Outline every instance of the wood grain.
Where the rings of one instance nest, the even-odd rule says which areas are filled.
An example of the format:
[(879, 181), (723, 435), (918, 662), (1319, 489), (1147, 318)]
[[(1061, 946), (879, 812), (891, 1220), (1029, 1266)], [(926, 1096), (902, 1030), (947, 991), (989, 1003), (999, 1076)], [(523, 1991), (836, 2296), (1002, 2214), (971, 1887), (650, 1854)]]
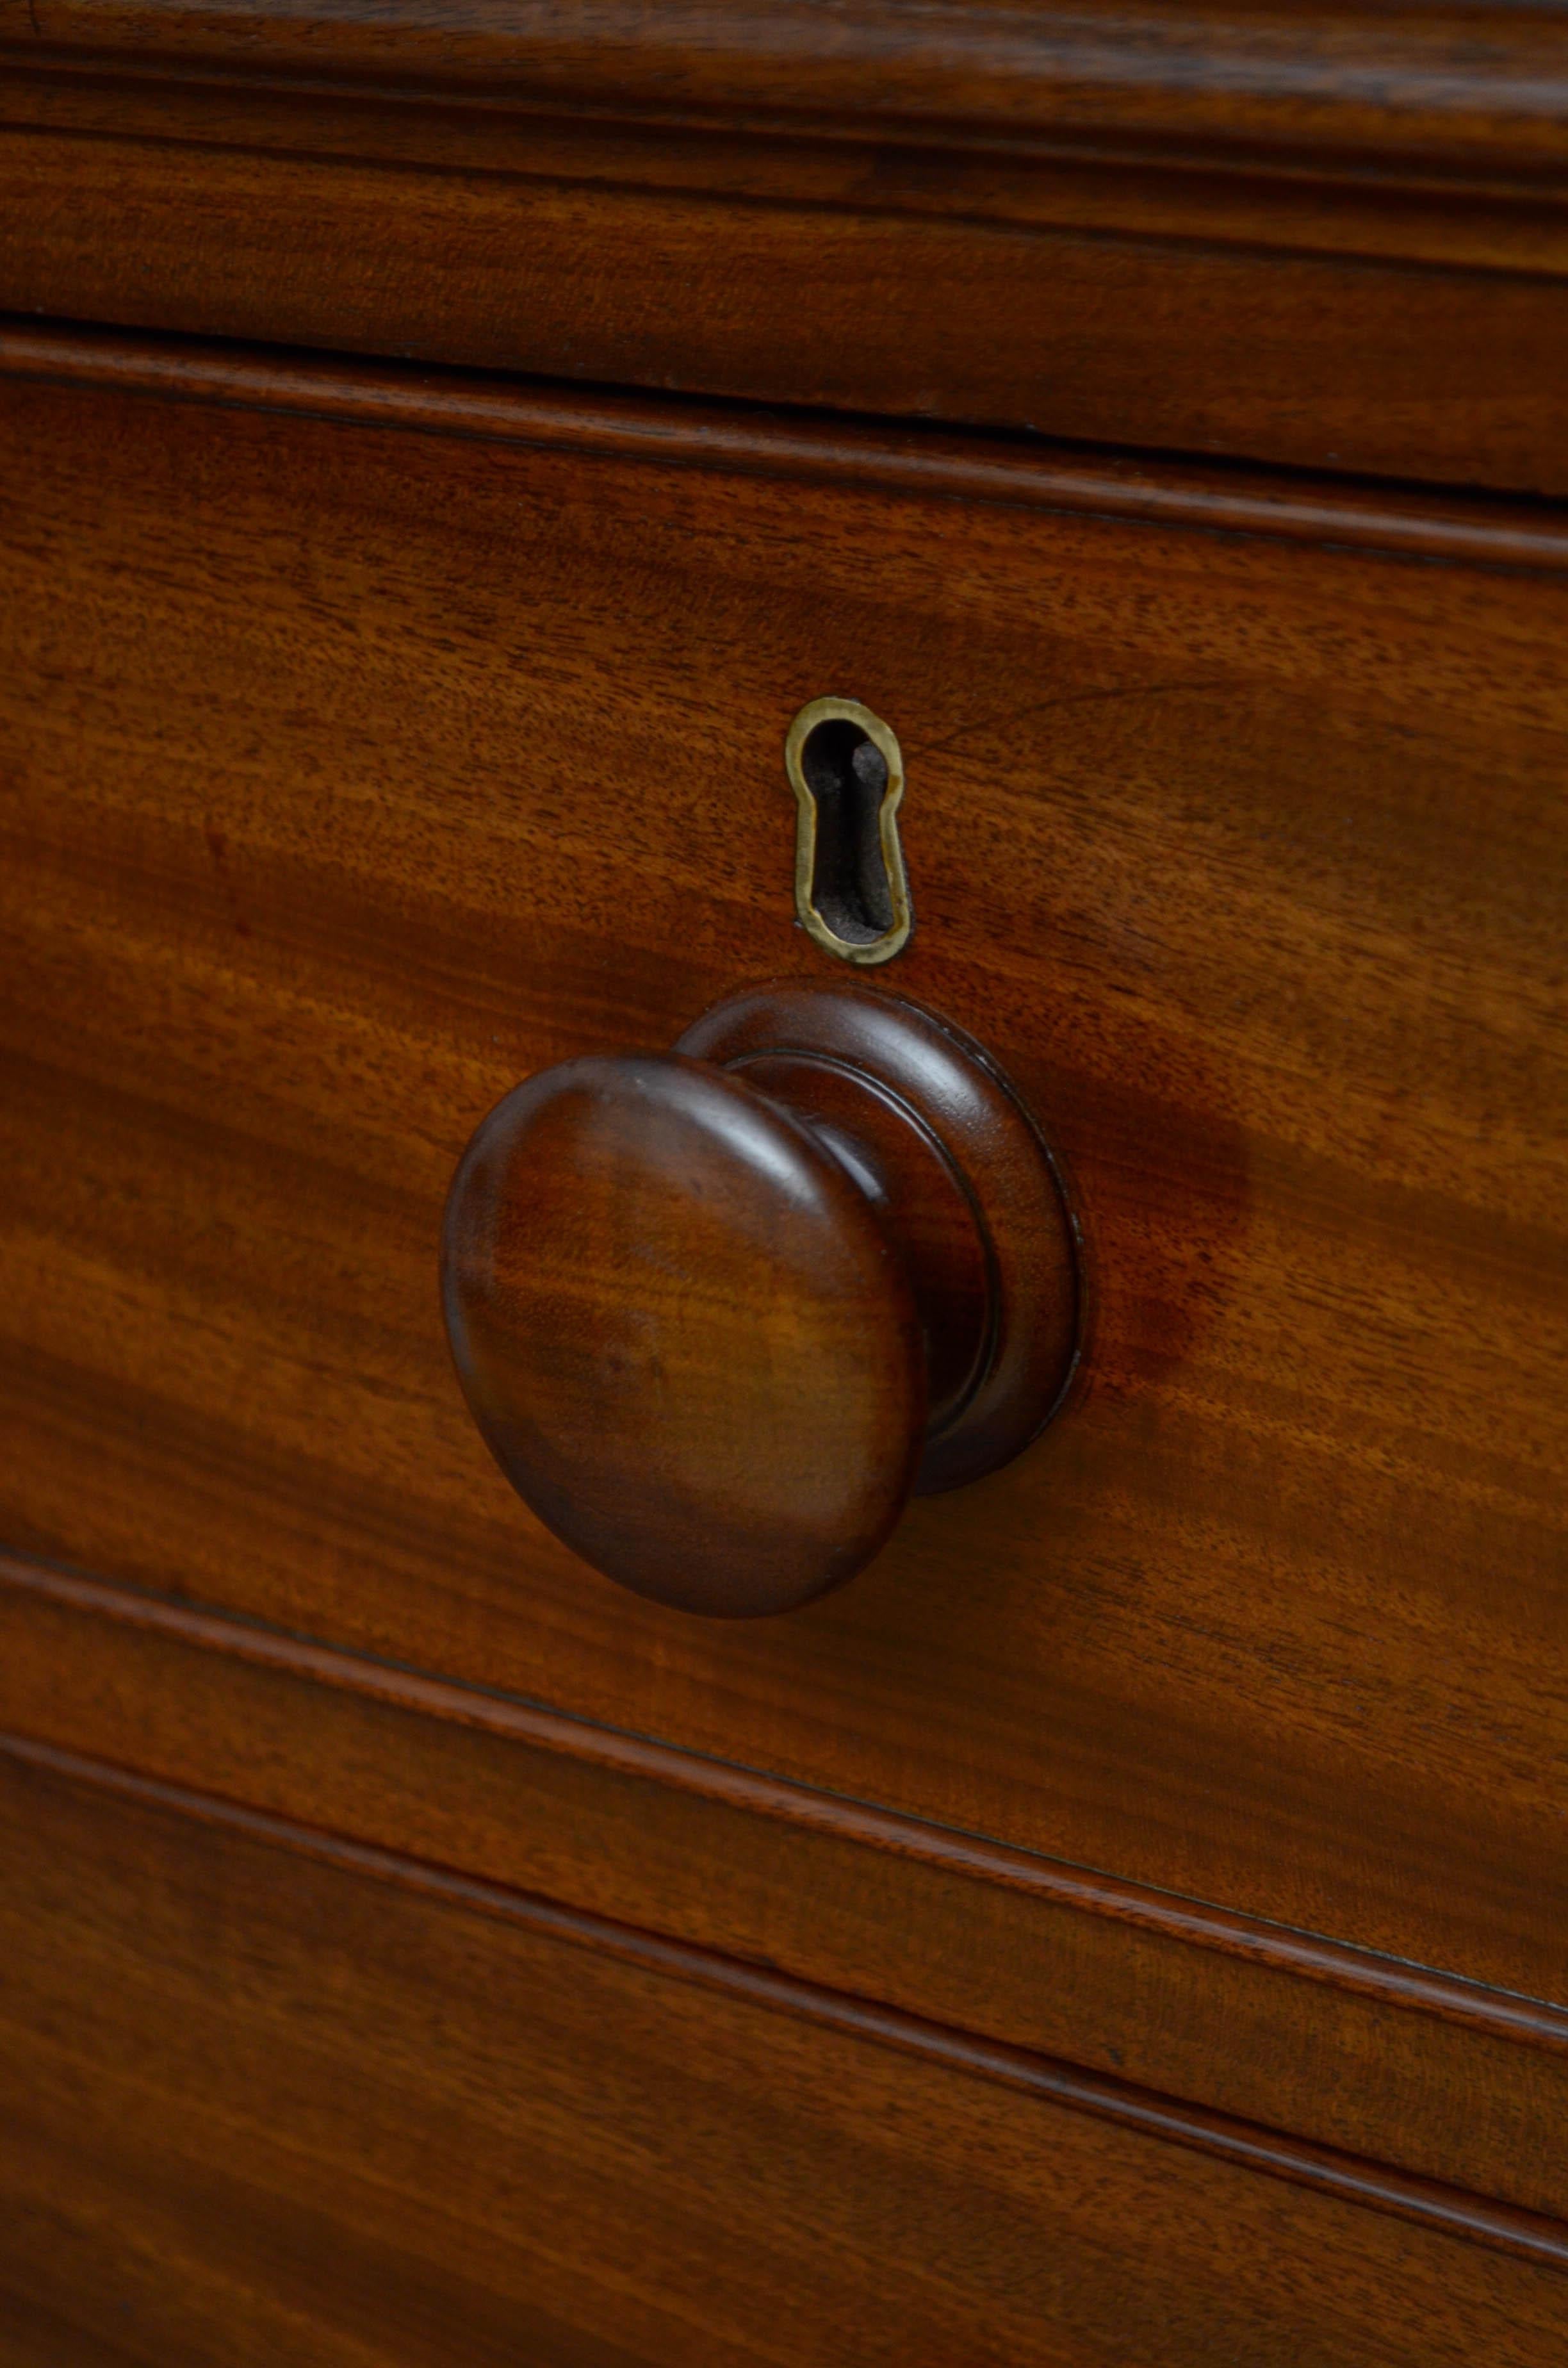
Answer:
[(18, 1768), (88, 1792), (293, 1852), (343, 1875), (365, 1877), (437, 1902), (445, 1907), (484, 1916), (733, 1999), (949, 2067), (1140, 2135), (1531, 2261), (1568, 2270), (1568, 2223), (1494, 2202), (1157, 2096), (1124, 2081), (1091, 2076), (1024, 2049), (993, 2043), (883, 2005), (669, 1941), (561, 1903), (469, 1877), (397, 1851), (376, 1848), (16, 1736), (0, 1734), (0, 1756)]
[(988, 1049), (903, 996), (803, 981), (732, 996), (700, 1016), (676, 1041), (680, 1053), (717, 1064), (825, 1133), (875, 1192), (881, 1222), (912, 1281), (926, 1354), (929, 1423), (914, 1487), (922, 1496), (970, 1486), (1015, 1460), (1062, 1410), (1072, 1394), (1082, 1324), (1076, 1228), (1040, 1115), (1029, 1110)]
[(962, 437), (937, 428), (790, 416), (595, 390), (544, 387), (479, 371), (406, 368), (360, 359), (254, 350), (176, 336), (129, 339), (116, 331), (0, 320), (0, 361), (7, 376), (67, 385), (103, 384), (176, 400), (286, 412), (617, 458), (697, 465), (816, 485), (869, 488), (1232, 533), (1541, 573), (1568, 571), (1568, 524), (1560, 507), (1461, 493), (1358, 487), (1349, 481), (1284, 477), (1231, 466), (1146, 462), (1108, 452), (1076, 453), (1029, 439)]
[(465, 1395), (501, 1468), (539, 1519), (603, 1576), (667, 1606), (710, 1616), (756, 1616), (790, 1611), (850, 1578), (886, 1543), (913, 1486), (926, 1424), (926, 1369), (916, 1303), (908, 1272), (851, 1170), (767, 1099), (710, 1064), (653, 1054), (580, 1059), (553, 1066), (517, 1087), (484, 1119), (458, 1171), (444, 1225), (443, 1267), (448, 1328)]
[(116, 1800), (9, 1759), (0, 1775), (0, 1835), (12, 1882), (0, 1894), (0, 2034), (11, 2101), (0, 2253), (0, 2328), (17, 2362), (115, 2359), (218, 2368), (274, 2359), (434, 2363), (460, 2333), (466, 2359), (585, 2362), (885, 2360), (1087, 2362), (1118, 2357), (1286, 2363), (1497, 2362), (1500, 2368), (1546, 2368), (1568, 2332), (1568, 2283), (1561, 2272), (1193, 2146), (1001, 2057), (948, 2051), (886, 2019), (593, 1925), (375, 1861), (244, 1818), (192, 1819), (176, 1802)]
[[(6, 1536), (15, 1544), (1070, 1861), (1550, 1998), (1562, 1991), (1562, 577), (979, 503), (709, 469), (671, 416), (676, 464), (12, 381), (5, 429), (31, 463), (6, 482)], [(921, 928), (891, 982), (987, 1042), (1057, 1131), (1088, 1226), (1095, 1324), (1086, 1396), (1024, 1460), (964, 1497), (924, 1501), (855, 1588), (767, 1632), (712, 1634), (603, 1590), (517, 1508), (467, 1424), (438, 1330), (434, 1250), (447, 1178), (477, 1117), (519, 1076), (578, 1051), (665, 1042), (722, 992), (801, 964), (781, 738), (803, 699), (832, 688), (866, 696), (906, 749), (905, 841)]]
[(971, 420), (1117, 444), (1556, 493), (1567, 489), (1558, 423), (1568, 315), (1562, 39), (1550, 8), (1082, 9), (833, 7), (747, 9), (549, 8), (318, 6), (233, 13), (176, 4), (126, 9), (9, 0), (0, 26), (0, 302), (17, 310), (855, 411)]
[(372, 1850), (400, 1851), (472, 1880), (541, 1895), (642, 1930), (896, 2009), (977, 2038), (1017, 2044), (1210, 2112), (1568, 2220), (1568, 2014), (1531, 2001), (1074, 1869), (499, 1697), (315, 1645), (235, 1620), (12, 1561), (0, 1565), (0, 1725), (36, 1745), (118, 1768)]
[(482, 1434), (525, 1505), (594, 1570), (657, 1602), (706, 1616), (755, 1617), (785, 1613), (851, 1579), (887, 1543), (911, 1494), (949, 1490), (998, 1470), (1031, 1443), (1068, 1395), (1079, 1324), (1073, 1231), (1043, 1137), (983, 1050), (904, 999), (810, 981), (724, 999), (684, 1031), (669, 1053), (607, 1055), (552, 1065), (516, 1087), (476, 1128), (451, 1185), (442, 1223), (442, 1305), (460, 1382)]
[(0, 32), (23, 57), (321, 81), (593, 105), (627, 113), (773, 116), (788, 123), (834, 119), (932, 140), (965, 135), (1176, 148), (1186, 142), (1300, 160), (1316, 148), (1343, 168), (1357, 153), (1396, 165), (1560, 167), (1568, 163), (1568, 75), (1557, 13), (1550, 5), (1425, 5), (1375, 14), (1335, 0), (1258, 9), (1227, 0), (1164, 0), (1138, 8), (1122, 0), (1082, 0), (1074, 7), (976, 0), (912, 11), (896, 0), (779, 0), (743, 11), (718, 0), (599, 0), (567, 16), (540, 0), (3, 0)]

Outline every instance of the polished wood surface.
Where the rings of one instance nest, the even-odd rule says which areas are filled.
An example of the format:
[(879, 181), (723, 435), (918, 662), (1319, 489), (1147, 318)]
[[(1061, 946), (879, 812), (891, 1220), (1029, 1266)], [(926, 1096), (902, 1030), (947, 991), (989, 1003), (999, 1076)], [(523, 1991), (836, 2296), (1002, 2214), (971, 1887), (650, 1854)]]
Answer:
[[(528, 441), (533, 413), (449, 437), (267, 411), (264, 365), (244, 409), (12, 381), (6, 429), (32, 464), (6, 482), (6, 1535), (17, 1548), (196, 1598), (1046, 1854), (1541, 1997), (1562, 1996), (1561, 1706), (1553, 1679), (1562, 1574), (1560, 801), (1564, 591), (1551, 525), (1529, 572), (1527, 519), (1502, 522), (1504, 565), (1409, 564), (1394, 504), (1387, 553), (1215, 529), (1206, 499), (1165, 524), (835, 484), (810, 506), (759, 422), (746, 468), (666, 417), (667, 464)], [(579, 1052), (665, 1042), (740, 979), (800, 964), (782, 735), (805, 697), (852, 685), (898, 730), (909, 768), (903, 836), (920, 928), (887, 980), (981, 1037), (1051, 1121), (1085, 1227), (1091, 1322), (1083, 1400), (1024, 1457), (972, 1491), (921, 1501), (858, 1586), (782, 1622), (704, 1626), (592, 1587), (492, 1471), (452, 1381), (432, 1283), (441, 1199), (472, 1125), (517, 1076)]]
[(1040, 1123), (985, 1048), (960, 1030), (895, 994), (780, 982), (723, 999), (683, 1030), (676, 1046), (778, 1101), (823, 1135), (869, 1190), (911, 1281), (926, 1352), (926, 1426), (914, 1486), (926, 1496), (970, 1485), (1014, 1461), (1065, 1407), (1073, 1384), (1085, 1311), (1078, 1269), (1079, 1231)]
[(1568, 576), (1568, 52), (1558, 0), (0, 0), (0, 2362), (6, 2368), (863, 2366), (1556, 2368), (1568, 2348), (1568, 1008), (1562, 993)]
[(1359, 485), (1351, 479), (1276, 475), (1244, 467), (1154, 461), (1102, 450), (1083, 452), (1029, 438), (976, 438), (898, 422), (849, 421), (806, 414), (770, 414), (763, 424), (746, 409), (592, 389), (578, 390), (472, 370), (406, 368), (359, 359), (251, 348), (175, 336), (130, 339), (108, 329), (0, 320), (5, 375), (50, 384), (96, 386), (108, 381), (122, 391), (511, 442), (579, 454), (665, 461), (699, 455), (706, 466), (788, 480), (801, 485), (906, 493), (1229, 533), (1540, 573), (1568, 570), (1568, 523), (1562, 507), (1458, 492)]
[(1487, 2198), (1553, 2217), (1568, 2242), (1568, 2011), (1029, 1854), (496, 1695), (311, 1644), (269, 1629), (9, 1559), (0, 1561), (0, 1725), (15, 1752), (95, 1759), (101, 1782), (142, 1782), (255, 1809), (371, 1851), (401, 1851), (469, 1882), (513, 1888), (850, 1997), (876, 2001), (976, 2041), (1009, 2043), (1161, 2097), (1194, 2144), (1215, 2138), (1205, 2114), (1247, 2124), (1256, 2158), (1294, 2177), (1293, 2136), (1320, 2147), (1319, 2174), (1389, 2210), (1411, 2207), (1399, 2173), (1443, 2184), (1449, 2205), (1489, 2226)]
[(845, 986), (782, 983), (722, 1001), (682, 1034), (674, 1053), (574, 1059), (519, 1085), (481, 1122), (454, 1178), (442, 1225), (443, 1304), (458, 1372), (481, 1432), (526, 1505), (595, 1570), (654, 1600), (710, 1616), (752, 1617), (796, 1609), (856, 1575), (887, 1542), (912, 1493), (962, 1486), (1013, 1460), (1059, 1407), (1072, 1370), (1079, 1317), (1072, 1226), (1042, 1138), (983, 1050), (903, 1000)]
[(995, 424), (1112, 444), (1538, 491), (1567, 491), (1560, 400), (1568, 337), (1564, 43), (1553, 6), (1124, 5), (903, 6), (895, 0), (789, 0), (765, 8), (606, 0), (589, 11), (476, 0), (460, 10), (411, 0), (313, 0), (310, 6), (215, 8), (198, 0), (5, 0), (0, 8), (0, 303), (19, 311), (521, 370), (566, 379)]
[(1133, 2360), (1377, 2368), (1550, 2368), (1568, 2334), (1568, 2277), (1492, 2231), (1368, 2207), (1313, 2180), (1306, 2148), (1295, 2179), (1187, 2142), (1176, 2115), (1000, 2051), (954, 2045), (891, 2014), (647, 1941), (635, 1933), (236, 1810), (40, 1766), (0, 1753), (0, 1842), (18, 1881), (0, 1891), (0, 2042), (7, 2099), (0, 2322), (17, 2368), (217, 2368), (295, 2358), (327, 2363), (535, 2360), (553, 2363), (906, 2362), (1085, 2363)]
[(455, 1179), (445, 1228), (447, 1321), (466, 1396), (502, 1470), (551, 1531), (608, 1578), (684, 1611), (742, 1617), (789, 1611), (851, 1577), (888, 1540), (912, 1486), (926, 1425), (926, 1381), (917, 1312), (908, 1276), (867, 1194), (835, 1156), (764, 1096), (706, 1064), (626, 1055), (564, 1063), (517, 1088), (483, 1122)]
[(327, 75), (347, 86), (577, 102), (647, 114), (725, 108), (932, 134), (957, 124), (976, 134), (1153, 150), (1206, 141), (1213, 151), (1374, 158), (1385, 171), (1418, 158), (1429, 172), (1568, 163), (1568, 71), (1551, 0), (1500, 6), (1483, 0), (1373, 12), (1342, 0), (1254, 8), (1242, 0), (1163, 0), (1136, 10), (1120, 0), (1081, 0), (1072, 11), (1032, 0), (960, 0), (918, 11), (902, 0), (780, 0), (743, 12), (722, 0), (602, 0), (566, 17), (548, 0), (469, 0), (458, 10), (430, 0), (5, 0), (0, 25), (18, 51), (36, 61)]

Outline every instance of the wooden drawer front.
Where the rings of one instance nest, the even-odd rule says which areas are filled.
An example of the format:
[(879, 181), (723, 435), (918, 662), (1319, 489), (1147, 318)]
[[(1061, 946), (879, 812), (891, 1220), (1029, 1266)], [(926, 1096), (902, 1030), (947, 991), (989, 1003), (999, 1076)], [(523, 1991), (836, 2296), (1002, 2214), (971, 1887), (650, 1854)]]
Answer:
[(18, 1879), (0, 1892), (0, 2046), (8, 2123), (0, 2159), (0, 2350), (13, 2368), (259, 2368), (282, 2360), (436, 2368), (446, 2361), (731, 2368), (739, 2362), (979, 2363), (1226, 2362), (1228, 2368), (1549, 2368), (1568, 2336), (1568, 2283), (1559, 2270), (1151, 2135), (1124, 2117), (1060, 2106), (999, 2062), (947, 2053), (848, 2005), (685, 1963), (612, 1929), (382, 1866), (346, 1866), (317, 1836), (193, 1820), (0, 1759), (0, 1849)]
[(97, 1783), (287, 1828), (332, 1862), (419, 1861), (403, 1873), (467, 1897), (523, 1891), (731, 1966), (917, 2019), (930, 2046), (970, 2058), (1018, 2048), (1053, 2061), (1051, 2091), (1140, 2098), (1139, 2114), (1277, 2175), (1300, 2177), (1304, 2145), (1321, 2182), (1364, 2203), (1518, 2243), (1568, 2268), (1568, 2014), (1536, 2002), (1182, 1900), (549, 1712), (146, 1594), (0, 1559), (0, 1750), (51, 1767), (91, 1767)]
[[(1316, 498), (608, 405), (581, 412), (480, 386), (62, 345), (12, 337), (5, 480), (4, 1242), (5, 1540), (17, 1550), (187, 1597), (999, 1840), (1545, 1996), (1560, 1995), (1562, 1917), (1562, 780), (1568, 544), (1551, 520)], [(603, 1586), (531, 1522), (489, 1463), (453, 1385), (435, 1295), (436, 1229), (451, 1167), (476, 1119), (517, 1077), (577, 1049), (665, 1044), (715, 996), (767, 974), (831, 973), (793, 924), (783, 732), (804, 699), (852, 690), (902, 735), (915, 939), (884, 979), (975, 1030), (1016, 1074), (1062, 1149), (1087, 1231), (1094, 1334), (1079, 1402), (1016, 1466), (968, 1493), (918, 1504), (881, 1561), (848, 1591), (786, 1620), (733, 1625), (678, 1619)]]
[(1561, 390), (1568, 332), (1568, 233), (1562, 201), (1568, 78), (1559, 13), (1544, 0), (1367, 9), (1338, 0), (1260, 13), (1222, 0), (1090, 0), (910, 8), (875, 0), (790, 0), (739, 10), (727, 0), (599, 0), (589, 15), (510, 0), (470, 0), (460, 14), (403, 0), (322, 0), (233, 9), (199, 1), (0, 0), (0, 308), (39, 313), (869, 413), (986, 422), (1118, 445), (1537, 492), (1568, 492)]

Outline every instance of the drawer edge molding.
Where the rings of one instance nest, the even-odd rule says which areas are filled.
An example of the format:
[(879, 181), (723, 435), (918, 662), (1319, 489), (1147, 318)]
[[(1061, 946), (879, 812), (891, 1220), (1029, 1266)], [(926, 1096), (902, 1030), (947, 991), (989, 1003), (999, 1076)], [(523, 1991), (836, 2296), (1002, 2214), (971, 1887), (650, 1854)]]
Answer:
[(1294, 20), (1195, 0), (1153, 11), (1109, 0), (1073, 8), (925, 7), (917, 30), (886, 0), (835, 6), (830, 40), (812, 0), (776, 0), (764, 11), (699, 0), (651, 12), (632, 0), (604, 0), (580, 21), (540, 0), (483, 0), (453, 24), (449, 11), (394, 0), (314, 0), (313, 6), (214, 8), (187, 0), (138, 8), (56, 0), (41, 13), (19, 0), (0, 9), (0, 48), (30, 64), (168, 75), (219, 74), (254, 85), (343, 85), (407, 101), (597, 109), (660, 122), (762, 126), (810, 141), (847, 123), (859, 137), (952, 148), (983, 143), (1182, 160), (1196, 143), (1250, 165), (1351, 174), (1369, 153), (1412, 181), (1434, 167), (1540, 174), (1561, 160), (1567, 76), (1551, 9), (1520, 5), (1491, 14), (1483, 41), (1434, 6), (1376, 17), (1342, 5)]
[(1516, 2043), (1568, 2055), (1568, 2008), (1096, 1871), (682, 1748), (539, 1704), (268, 1627), (258, 1622), (0, 1553), (0, 1596), (12, 1595), (164, 1638), (196, 1651), (279, 1671), (296, 1679), (698, 1796), (713, 1803), (1048, 1901), (1054, 1906), (1142, 1929), (1161, 1938), (1251, 1962), (1271, 1970)]
[(183, 336), (25, 321), (0, 316), (0, 376), (106, 389), (158, 399), (282, 413), (379, 428), (565, 450), (621, 461), (822, 483), (1365, 551), (1385, 557), (1550, 574), (1568, 573), (1568, 531), (1551, 508), (1489, 495), (1375, 489), (1228, 465), (1085, 456), (1049, 441), (891, 423), (883, 427), (669, 396), (657, 399), (433, 365), (415, 367)]
[(0, 1731), (0, 1754), (56, 1780), (97, 1790), (157, 1812), (219, 1827), (264, 1845), (293, 1851), (339, 1871), (426, 1896), (459, 1911), (526, 1925), (562, 1942), (611, 1955), (655, 1975), (725, 1993), (771, 2013), (789, 2015), (1036, 2097), (1044, 2102), (1115, 2123), (1146, 2137), (1218, 2157), (1242, 2169), (1312, 2189), (1466, 2241), (1568, 2271), (1568, 2223), (1159, 2096), (1149, 2090), (788, 1975), (744, 1963), (387, 1849), (354, 1840), (66, 1750)]

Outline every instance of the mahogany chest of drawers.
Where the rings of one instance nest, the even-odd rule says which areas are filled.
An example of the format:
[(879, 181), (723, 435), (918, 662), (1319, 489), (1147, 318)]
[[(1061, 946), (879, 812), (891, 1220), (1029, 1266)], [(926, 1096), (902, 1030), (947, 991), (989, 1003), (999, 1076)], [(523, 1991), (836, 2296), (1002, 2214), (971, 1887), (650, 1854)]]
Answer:
[(1566, 766), (1568, 762), (1568, 30), (1550, 7), (669, 6), (31, 4), (0, 9), (0, 2360), (6, 2368), (728, 2368), (738, 2362), (1548, 2368), (1568, 2349)]

